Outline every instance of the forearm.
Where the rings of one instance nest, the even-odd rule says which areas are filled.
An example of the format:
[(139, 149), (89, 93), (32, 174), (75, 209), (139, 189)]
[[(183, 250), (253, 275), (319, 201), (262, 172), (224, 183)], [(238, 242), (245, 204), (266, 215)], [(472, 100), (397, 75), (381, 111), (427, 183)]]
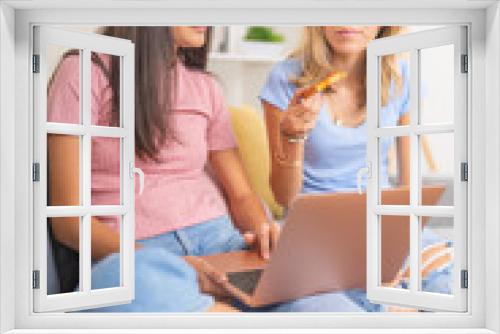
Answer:
[(281, 144), (279, 148), (276, 148), (272, 151), (281, 152), (273, 155), (272, 159), (271, 182), (271, 186), (276, 199), (282, 206), (287, 207), (296, 195), (301, 191), (303, 179), (304, 143), (290, 143), (284, 136), (280, 140)]
[(234, 225), (239, 229), (242, 234), (248, 231), (252, 231), (254, 227), (263, 222), (269, 221), (269, 217), (268, 217), (261, 201), (257, 196), (252, 193), (249, 193), (233, 199), (229, 202), (229, 208)]
[[(49, 194), (48, 201), (50, 206), (59, 206), (80, 205), (80, 156), (79, 139), (75, 137), (52, 134), (48, 136), (48, 149), (49, 181), (48, 185), (49, 189)], [(99, 260), (106, 256), (120, 251), (120, 234), (108, 225), (99, 221), (95, 216), (92, 220), (91, 233), (91, 256), (93, 260)], [(52, 231), (56, 240), (78, 253), (80, 250), (80, 238), (81, 234), (80, 225), (80, 219), (77, 217), (55, 217), (50, 219)]]
[(271, 159), (271, 171), (270, 182), (276, 201), (286, 208), (290, 203), (302, 189), (303, 179), (304, 143), (308, 134), (314, 127), (322, 102), (319, 95), (315, 95), (314, 99), (302, 101), (300, 97), (301, 91), (297, 90), (294, 95), (286, 110), (282, 110), (264, 101), (263, 106), (265, 113)]
[(398, 182), (400, 186), (409, 185), (410, 175), (410, 160), (409, 149), (410, 145), (409, 138), (399, 138), (397, 142), (397, 146), (399, 171), (399, 177)]
[(113, 253), (118, 253), (120, 250), (120, 235), (119, 231), (114, 230), (108, 225), (102, 222), (97, 219), (93, 219), (92, 224), (91, 238), (92, 254), (92, 260), (99, 260)]
[[(120, 234), (107, 225), (93, 218), (91, 229), (91, 254), (92, 260), (99, 260), (113, 253), (116, 253), (120, 251)], [(80, 223), (78, 218), (52, 218), (51, 221), (52, 230), (57, 241), (79, 253), (80, 239)]]

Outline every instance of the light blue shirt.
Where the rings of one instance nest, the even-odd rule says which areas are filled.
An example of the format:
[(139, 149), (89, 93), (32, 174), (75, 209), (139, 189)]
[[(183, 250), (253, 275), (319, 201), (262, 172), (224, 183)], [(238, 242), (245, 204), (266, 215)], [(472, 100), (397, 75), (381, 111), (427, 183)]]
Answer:
[[(367, 127), (365, 122), (354, 128), (335, 125), (326, 104), (321, 107), (315, 127), (310, 133), (305, 143), (303, 174), (303, 193), (348, 191), (357, 188), (357, 171), (366, 166)], [(287, 59), (276, 64), (271, 71), (259, 96), (261, 100), (268, 102), (283, 111), (286, 110), (296, 88), (294, 84), (290, 83), (290, 79), (299, 75), (301, 71), (300, 61), (296, 59)], [(401, 116), (407, 112), (409, 94), (408, 77), (408, 67), (405, 61), (400, 63), (403, 86), (398, 97), (394, 94), (395, 86), (393, 81), (389, 91), (390, 100), (388, 104), (381, 109), (380, 121), (382, 126), (396, 126)], [(394, 141), (394, 137), (388, 137), (381, 140), (380, 180), (382, 187), (389, 186), (387, 165), (389, 148)], [(362, 184), (363, 188), (367, 181), (363, 180)]]

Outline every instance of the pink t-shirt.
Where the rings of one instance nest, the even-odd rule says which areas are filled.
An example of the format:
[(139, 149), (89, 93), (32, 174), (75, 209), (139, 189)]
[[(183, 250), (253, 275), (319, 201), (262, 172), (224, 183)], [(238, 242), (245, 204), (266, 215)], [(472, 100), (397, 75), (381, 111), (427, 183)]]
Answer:
[[(136, 238), (141, 239), (199, 223), (227, 214), (228, 210), (221, 191), (207, 171), (207, 159), (209, 150), (223, 150), (236, 147), (236, 142), (231, 128), (230, 117), (223, 100), (222, 90), (213, 77), (203, 72), (189, 69), (180, 63), (175, 68), (177, 85), (172, 103), (173, 108), (169, 121), (177, 140), (169, 140), (162, 146), (158, 157), (159, 162), (141, 160), (136, 156), (136, 166), (142, 169), (145, 175), (144, 193), (139, 196), (137, 182), (135, 203), (136, 217)], [(92, 204), (119, 204), (119, 140), (104, 138), (93, 138), (92, 143)], [(78, 74), (79, 62), (78, 57), (68, 56), (61, 64), (52, 82), (48, 97), (48, 121), (55, 122), (78, 123), (78, 114), (67, 111), (77, 110), (79, 102), (79, 78)], [(99, 66), (93, 63), (91, 71), (91, 104), (93, 124), (109, 126), (112, 94), (107, 78)], [(114, 219), (103, 217), (103, 220), (115, 227)], [(109, 65), (109, 58), (102, 57), (103, 62)]]

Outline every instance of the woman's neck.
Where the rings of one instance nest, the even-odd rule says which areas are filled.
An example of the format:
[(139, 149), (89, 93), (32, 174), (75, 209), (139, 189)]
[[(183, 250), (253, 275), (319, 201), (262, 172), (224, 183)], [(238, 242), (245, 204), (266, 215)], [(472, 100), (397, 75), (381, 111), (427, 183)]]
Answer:
[(359, 80), (364, 78), (366, 74), (366, 52), (360, 52), (358, 53), (342, 54), (336, 53), (332, 60), (332, 67), (337, 71), (344, 71), (349, 74), (345, 82), (356, 83), (364, 80)]

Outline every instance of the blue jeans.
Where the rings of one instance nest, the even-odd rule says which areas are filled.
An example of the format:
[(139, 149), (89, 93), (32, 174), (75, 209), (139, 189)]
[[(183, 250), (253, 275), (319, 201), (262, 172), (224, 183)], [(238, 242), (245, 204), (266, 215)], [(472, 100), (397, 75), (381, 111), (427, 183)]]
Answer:
[[(245, 245), (243, 238), (227, 216), (222, 216), (199, 224), (138, 241), (143, 247), (136, 251), (135, 262), (135, 299), (129, 304), (112, 306), (89, 310), (93, 312), (179, 312), (204, 311), (213, 304), (214, 298), (199, 291), (196, 273), (180, 256), (189, 255), (206, 255), (243, 249)], [(350, 290), (338, 292), (325, 293), (307, 297), (292, 301), (259, 308), (249, 308), (235, 301), (235, 306), (243, 311), (254, 312), (369, 312), (384, 311), (380, 305), (370, 303), (366, 297), (366, 293), (362, 290)], [(93, 265), (92, 270), (92, 289), (119, 286), (119, 254), (113, 254)], [(439, 272), (434, 280), (443, 283), (451, 281)], [(443, 286), (438, 286), (435, 290), (443, 290)]]
[[(180, 257), (187, 255), (206, 255), (243, 249), (245, 245), (243, 238), (227, 216), (223, 216), (199, 224), (138, 241), (143, 247), (135, 251), (135, 298), (131, 303), (93, 309), (88, 312), (179, 312), (206, 311), (214, 302), (213, 297), (203, 293), (199, 290), (196, 272)], [(119, 278), (120, 258), (119, 254), (112, 254), (92, 266), (92, 289), (99, 289), (119, 286)]]

